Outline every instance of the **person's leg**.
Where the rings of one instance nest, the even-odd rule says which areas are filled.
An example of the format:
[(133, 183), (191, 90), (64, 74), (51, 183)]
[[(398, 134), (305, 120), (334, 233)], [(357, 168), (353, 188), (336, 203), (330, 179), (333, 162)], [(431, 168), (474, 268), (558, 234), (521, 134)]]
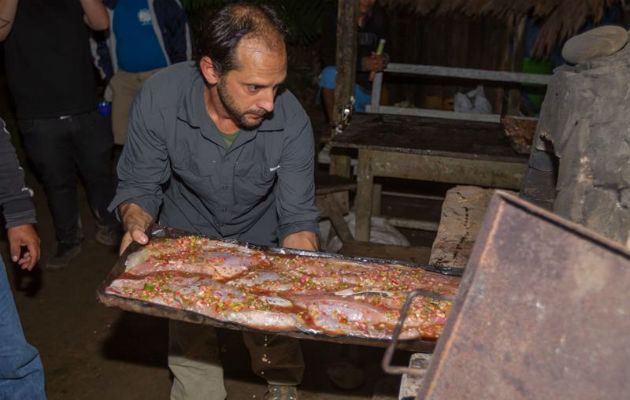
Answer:
[(170, 396), (171, 400), (224, 400), (227, 395), (223, 380), (223, 370), (219, 354), (219, 348), (215, 329), (209, 326), (170, 320), (169, 325), (169, 347), (168, 364), (174, 378)]
[(110, 87), (112, 91), (112, 128), (114, 139), (114, 143), (118, 145), (124, 145), (127, 135), (127, 128), (129, 117), (129, 113), (136, 94), (140, 87), (137, 83), (136, 74), (120, 70), (111, 78)]
[(38, 351), (25, 340), (19, 318), (8, 281), (4, 263), (0, 257), (0, 399), (30, 399), (35, 400), (46, 399), (44, 384), (44, 372)]
[[(76, 117), (80, 124), (80, 129), (74, 133), (74, 138), (75, 157), (78, 168), (84, 180), (89, 204), (96, 217), (99, 226), (115, 231), (118, 229), (119, 225), (113, 214), (106, 210), (114, 195), (115, 190), (114, 179), (111, 166), (112, 158), (113, 138), (106, 118), (96, 111), (92, 111)], [(99, 240), (102, 244), (113, 245), (118, 243), (103, 242)]]
[(245, 344), (248, 349), (250, 354), (252, 370), (259, 376), (267, 380), (270, 385), (285, 385), (292, 386), (299, 385), (302, 381), (305, 367), (300, 345), (298, 339), (277, 335), (267, 335), (243, 332), (243, 337)]
[(76, 125), (68, 119), (49, 118), (51, 119), (25, 120), (19, 120), (20, 130), (23, 134), (26, 152), (42, 179), (46, 193), (55, 228), (57, 241), (61, 243), (78, 243), (81, 239), (81, 234), (79, 230), (79, 216), (77, 194), (77, 177), (74, 162), (74, 148), (72, 142), (72, 130)]

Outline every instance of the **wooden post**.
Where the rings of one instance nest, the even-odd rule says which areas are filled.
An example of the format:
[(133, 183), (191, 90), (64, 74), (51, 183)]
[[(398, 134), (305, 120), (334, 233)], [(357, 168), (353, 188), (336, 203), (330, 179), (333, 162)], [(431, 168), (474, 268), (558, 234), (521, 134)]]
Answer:
[[(525, 30), (526, 18), (524, 15), (519, 21), (516, 27), (513, 42), (510, 66), (510, 70), (521, 72), (522, 67), (524, 52)], [(507, 110), (507, 115), (519, 115), (520, 103), (520, 88), (518, 88), (509, 90)]]
[(372, 205), (373, 185), (372, 162), (372, 156), (370, 150), (364, 149), (359, 149), (359, 160), (357, 176), (357, 194), (355, 199), (356, 211), (356, 222), (355, 239), (361, 241), (369, 241), (370, 237)]
[[(503, 38), (503, 45), (501, 59), (499, 65), (497, 69), (503, 71), (510, 71), (510, 46), (514, 23), (515, 16), (510, 16), (506, 25)], [(495, 102), (494, 109), (496, 114), (503, 115), (504, 113), (504, 95), (505, 93), (504, 84), (497, 89)]]
[[(354, 0), (339, 0), (338, 9), (336, 37), (336, 66), (337, 70), (334, 103), (332, 119), (335, 127), (341, 122), (343, 107), (349, 103), (354, 91), (356, 65), (357, 41), (358, 1)], [(350, 177), (351, 173), (349, 156), (343, 155), (331, 155), (330, 173), (341, 176)], [(336, 134), (334, 129), (332, 135)]]
[(336, 38), (336, 66), (337, 70), (333, 120), (336, 127), (341, 121), (341, 112), (344, 106), (348, 104), (354, 91), (356, 65), (357, 45), (358, 1), (354, 0), (340, 0), (338, 6), (338, 12)]

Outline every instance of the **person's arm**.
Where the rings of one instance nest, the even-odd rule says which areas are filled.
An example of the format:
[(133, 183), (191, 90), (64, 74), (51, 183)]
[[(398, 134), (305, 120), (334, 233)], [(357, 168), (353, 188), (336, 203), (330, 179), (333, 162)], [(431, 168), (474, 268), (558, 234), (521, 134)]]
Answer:
[(164, 139), (160, 136), (164, 129), (159, 124), (162, 119), (159, 115), (158, 106), (153, 103), (151, 89), (146, 83), (136, 97), (130, 113), (128, 137), (117, 167), (117, 172), (119, 181), (116, 193), (109, 207), (110, 211), (117, 210), (126, 233), (123, 237), (120, 250), (121, 254), (133, 240), (141, 244), (147, 244), (146, 230), (152, 222), (156, 220), (163, 197), (162, 185), (170, 179), (170, 164)]
[(18, 0), (0, 0), (0, 41), (4, 41), (7, 37), (11, 30), (16, 13), (18, 2)]
[(164, 41), (167, 46), (168, 55), (171, 63), (176, 63), (192, 59), (192, 41), (190, 29), (187, 16), (183, 7), (176, 0), (171, 0), (165, 3), (166, 7), (161, 14), (165, 20), (165, 26), (168, 37), (164, 37)]
[(281, 246), (316, 251), (319, 246), (317, 235), (319, 213), (314, 203), (315, 196), (314, 173), (314, 147), (312, 129), (309, 118), (292, 94), (288, 94), (294, 103), (295, 114), (288, 119), (288, 123), (285, 129), (285, 135), (279, 167), (277, 174), (276, 207), (279, 220), (279, 235)]
[(109, 28), (109, 16), (105, 6), (101, 0), (80, 0), (80, 2), (84, 12), (84, 20), (87, 25), (93, 30), (98, 31), (105, 30)]
[[(34, 206), (31, 197), (31, 191), (24, 184), (24, 173), (20, 166), (15, 150), (10, 141), (10, 136), (5, 127), (4, 121), (0, 118), (0, 203), (5, 219), (10, 248), (11, 260), (16, 262), (24, 269), (32, 269), (39, 259), (40, 255), (40, 240), (32, 225), (36, 222)], [(26, 247), (26, 251), (22, 254), (22, 247)]]

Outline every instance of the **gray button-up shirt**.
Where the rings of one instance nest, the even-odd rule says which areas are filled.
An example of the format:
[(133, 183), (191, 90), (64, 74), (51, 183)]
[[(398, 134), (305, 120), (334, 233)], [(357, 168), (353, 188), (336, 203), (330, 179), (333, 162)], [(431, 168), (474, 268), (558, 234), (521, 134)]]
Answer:
[(264, 245), (277, 245), (289, 234), (301, 231), (317, 232), (318, 212), (314, 204), (314, 145), (310, 120), (296, 98), (287, 89), (277, 95), (273, 115), (254, 130), (242, 130), (229, 149), (207, 113), (203, 95), (204, 81), (195, 64), (186, 62), (173, 65), (149, 79), (136, 97), (131, 111), (128, 135), (118, 166), (119, 185), (110, 210), (125, 202), (131, 202), (139, 205), (163, 225), (201, 234), (224, 237)]

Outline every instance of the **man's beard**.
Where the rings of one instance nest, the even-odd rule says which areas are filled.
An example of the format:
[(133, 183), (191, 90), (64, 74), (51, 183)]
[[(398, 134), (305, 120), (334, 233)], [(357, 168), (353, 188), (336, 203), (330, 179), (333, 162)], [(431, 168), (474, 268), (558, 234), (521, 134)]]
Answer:
[[(240, 128), (248, 130), (254, 129), (261, 124), (264, 118), (268, 113), (263, 109), (256, 109), (243, 111), (238, 108), (234, 99), (228, 92), (224, 80), (220, 79), (217, 85), (217, 89), (218, 95), (223, 107)], [(246, 120), (246, 114), (256, 114), (262, 117), (254, 122)]]

